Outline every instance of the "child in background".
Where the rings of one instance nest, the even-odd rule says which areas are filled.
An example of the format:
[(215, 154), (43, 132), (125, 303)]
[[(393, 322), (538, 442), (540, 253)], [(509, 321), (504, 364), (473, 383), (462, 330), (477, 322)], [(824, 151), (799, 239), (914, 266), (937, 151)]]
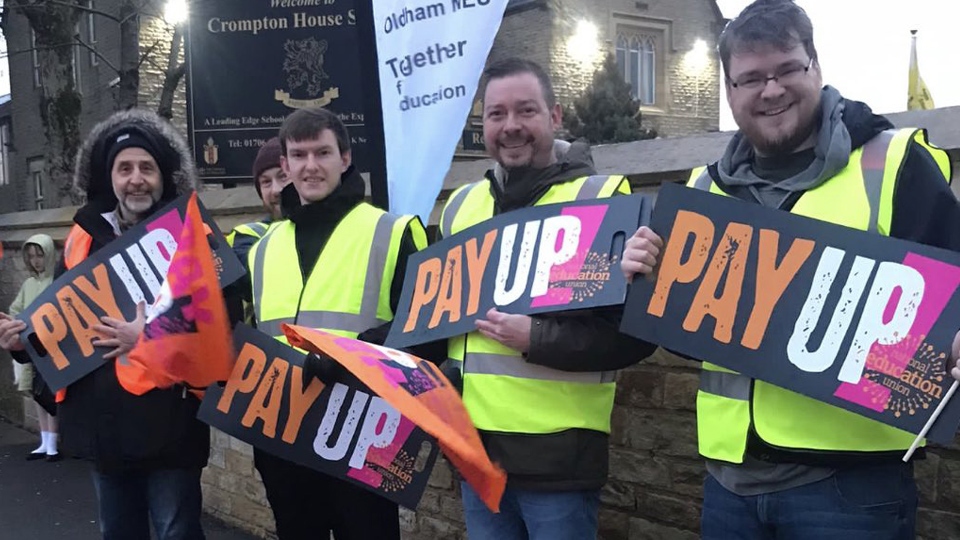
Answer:
[[(30, 363), (22, 365), (17, 381), (19, 391), (25, 395), (34, 399), (37, 416), (41, 432), (41, 445), (26, 456), (27, 460), (45, 459), (49, 461), (58, 461), (61, 457), (57, 450), (58, 436), (55, 404), (49, 389)], [(30, 305), (52, 281), (56, 253), (53, 240), (50, 236), (43, 234), (31, 236), (24, 244), (22, 252), (28, 271), (33, 275), (24, 282), (9, 309), (10, 316), (16, 316)]]

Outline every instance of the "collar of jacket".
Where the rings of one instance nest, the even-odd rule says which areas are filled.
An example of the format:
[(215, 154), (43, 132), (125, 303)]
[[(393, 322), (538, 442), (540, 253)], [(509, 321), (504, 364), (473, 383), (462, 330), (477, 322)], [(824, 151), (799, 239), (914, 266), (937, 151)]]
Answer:
[(322, 200), (303, 205), (300, 201), (299, 196), (292, 182), (285, 187), (281, 194), (281, 208), (285, 217), (289, 218), (298, 227), (308, 227), (314, 224), (331, 223), (339, 222), (347, 213), (364, 200), (365, 192), (365, 186), (362, 176), (352, 165), (342, 176), (341, 183), (331, 194)]
[(554, 146), (558, 159), (554, 164), (542, 169), (523, 167), (506, 170), (499, 166), (487, 172), (485, 176), (490, 182), (492, 195), (495, 201), (495, 214), (530, 206), (554, 185), (566, 182), (578, 178), (595, 174), (592, 158), (588, 144), (582, 141), (577, 141), (571, 144), (560, 141), (556, 141)]

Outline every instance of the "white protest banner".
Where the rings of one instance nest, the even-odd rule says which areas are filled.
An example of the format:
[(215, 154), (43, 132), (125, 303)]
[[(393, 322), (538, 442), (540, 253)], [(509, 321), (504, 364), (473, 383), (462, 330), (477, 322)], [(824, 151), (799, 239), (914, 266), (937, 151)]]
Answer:
[(379, 66), (390, 210), (395, 213), (419, 215), (426, 223), (447, 172), (474, 98), (481, 73), (502, 19), (508, 0), (377, 0), (373, 6)]

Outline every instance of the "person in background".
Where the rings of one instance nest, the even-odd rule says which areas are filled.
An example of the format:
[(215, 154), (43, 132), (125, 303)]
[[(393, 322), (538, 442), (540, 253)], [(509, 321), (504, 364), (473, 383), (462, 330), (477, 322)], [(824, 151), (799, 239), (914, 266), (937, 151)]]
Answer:
[[(15, 358), (15, 367), (20, 369), (17, 379), (18, 390), (24, 395), (33, 399), (41, 435), (41, 444), (26, 456), (27, 461), (43, 459), (52, 462), (61, 460), (61, 456), (58, 450), (58, 435), (55, 398), (30, 362), (20, 364)], [(32, 274), (22, 285), (8, 311), (9, 317), (15, 317), (30, 305), (52, 282), (56, 256), (56, 252), (53, 240), (48, 234), (38, 234), (30, 237), (23, 245), (22, 253), (27, 270)]]

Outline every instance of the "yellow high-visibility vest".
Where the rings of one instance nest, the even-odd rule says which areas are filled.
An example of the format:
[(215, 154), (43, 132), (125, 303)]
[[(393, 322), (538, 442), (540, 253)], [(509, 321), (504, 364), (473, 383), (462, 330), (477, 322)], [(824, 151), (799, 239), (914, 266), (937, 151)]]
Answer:
[[(697, 397), (697, 417), (699, 452), (706, 458), (733, 463), (743, 463), (751, 423), (758, 436), (769, 445), (786, 450), (838, 452), (888, 452), (905, 450), (914, 441), (914, 435), (857, 414), (773, 385), (750, 378), (708, 362), (703, 362), (700, 387)], [(790, 211), (797, 214), (865, 231), (889, 235), (893, 209), (894, 189), (911, 141), (916, 141), (931, 153), (946, 178), (951, 177), (949, 159), (945, 152), (927, 143), (924, 131), (911, 129), (885, 131), (852, 153), (846, 167), (826, 182), (802, 194)], [(688, 186), (725, 196), (704, 166), (693, 171)]]
[(390, 293), (401, 241), (406, 230), (412, 230), (415, 245), (420, 249), (426, 246), (426, 232), (416, 216), (395, 216), (366, 203), (361, 203), (349, 212), (337, 225), (321, 252), (309, 276), (303, 279), (295, 242), (295, 225), (288, 220), (274, 224), (250, 252), (248, 259), (253, 291), (254, 306), (258, 329), (287, 344), (280, 325), (286, 323), (322, 329), (342, 336), (354, 338), (362, 332), (392, 320), (394, 315), (390, 305)]
[[(475, 425), (479, 430), (495, 432), (548, 434), (575, 428), (588, 429), (610, 433), (610, 419), (615, 393), (615, 372), (567, 372), (525, 362), (522, 354), (476, 332), (449, 339), (448, 361), (460, 367), (463, 377), (463, 401)], [(440, 221), (440, 232), (446, 238), (494, 216), (494, 203), (489, 179), (461, 187), (453, 193), (444, 208)], [(536, 201), (535, 206), (609, 197), (630, 192), (629, 182), (622, 176), (590, 176), (555, 185)]]

